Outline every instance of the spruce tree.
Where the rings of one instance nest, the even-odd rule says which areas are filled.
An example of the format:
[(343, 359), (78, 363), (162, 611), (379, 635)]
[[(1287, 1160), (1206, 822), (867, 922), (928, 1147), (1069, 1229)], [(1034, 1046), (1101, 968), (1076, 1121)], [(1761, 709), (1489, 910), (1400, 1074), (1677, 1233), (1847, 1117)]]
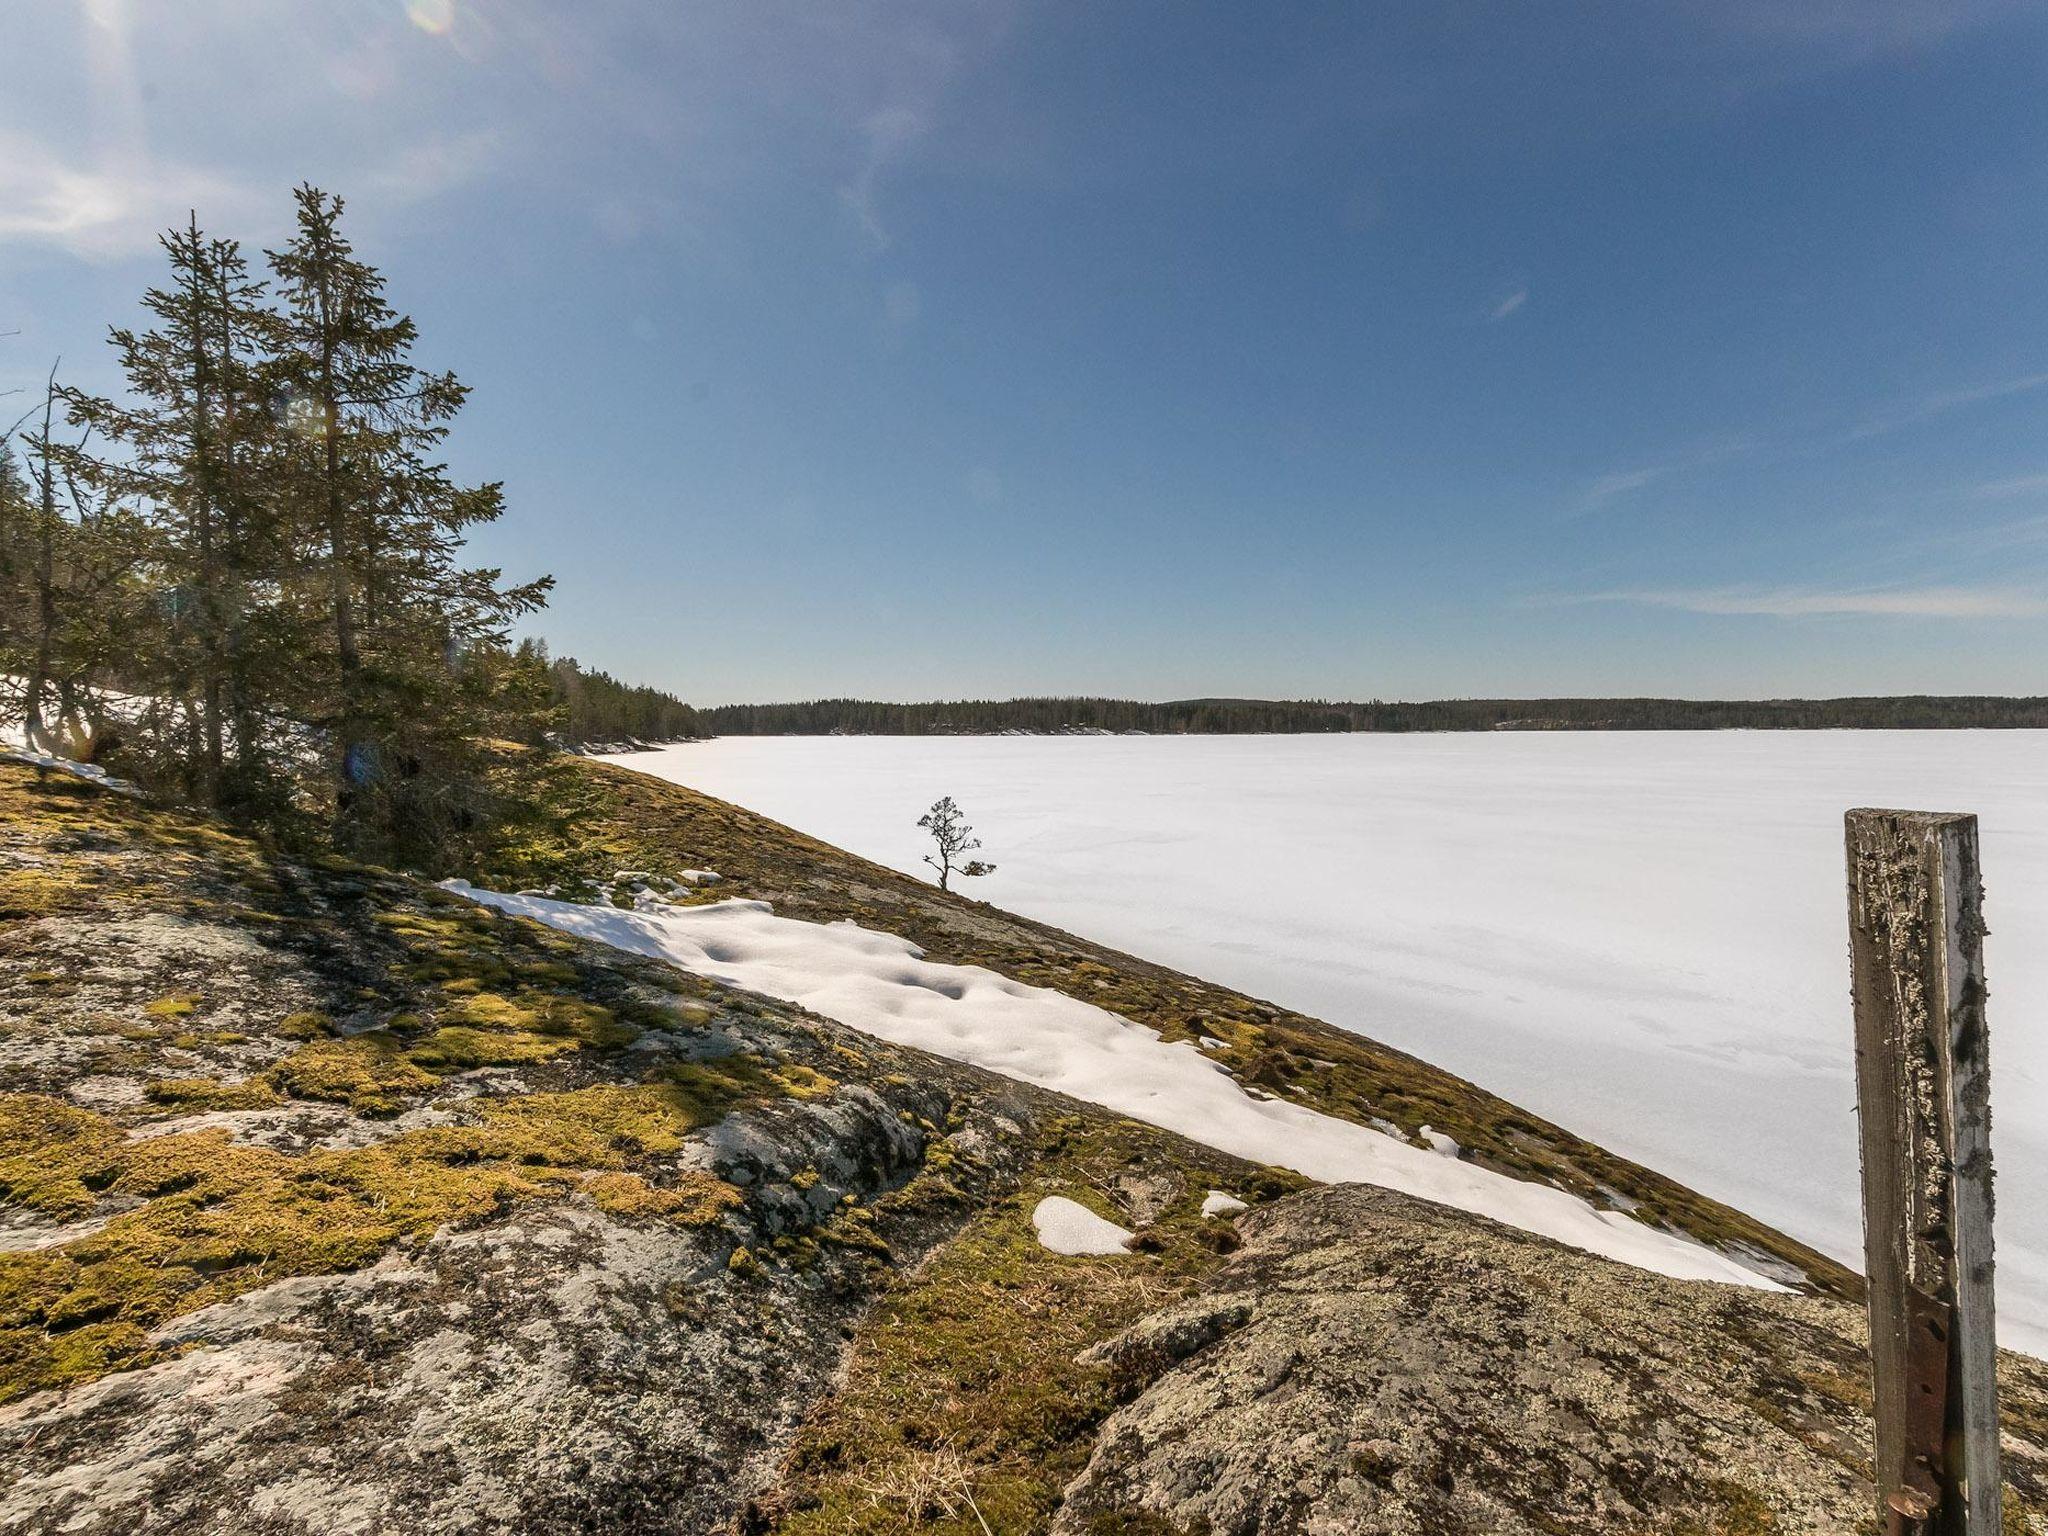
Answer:
[[(545, 654), (510, 647), (511, 622), (543, 602), (549, 581), (506, 587), (498, 572), (461, 563), (464, 532), (501, 514), (501, 486), (455, 484), (438, 454), (468, 391), (454, 376), (414, 365), (415, 326), (384, 299), (382, 275), (356, 257), (340, 228), (341, 201), (301, 187), (295, 238), (270, 256), (274, 285), (253, 274), (235, 243), (204, 236), (195, 217), (163, 239), (169, 278), (144, 296), (150, 326), (110, 332), (128, 387), (118, 401), (50, 385), (39, 408), (0, 436), (0, 678), (36, 746), (62, 751), (102, 750), (121, 729), (119, 770), (153, 786), (298, 832), (322, 822), (357, 852), (446, 869), (491, 840), (490, 820), (517, 811), (491, 792), (494, 740), (541, 746), (557, 717)], [(118, 717), (99, 706), (110, 689), (133, 696)]]
[(479, 735), (512, 727), (513, 703), (498, 692), (510, 622), (544, 602), (549, 580), (506, 589), (495, 570), (463, 568), (455, 560), (465, 529), (501, 515), (501, 485), (458, 486), (435, 457), (468, 392), (452, 373), (430, 373), (412, 362), (416, 326), (386, 301), (381, 273), (357, 257), (340, 227), (343, 200), (302, 185), (294, 240), (269, 256), (284, 305), (278, 355), (291, 429), (283, 479), (307, 552), (306, 598), (325, 631), (307, 715), (324, 739), (337, 833), (345, 843), (415, 859), (461, 835), (483, 812)]
[[(107, 498), (145, 508), (154, 537), (150, 552), (157, 641), (130, 684), (151, 697), (151, 717), (176, 716), (157, 736), (155, 756), (179, 760), (188, 795), (203, 803), (243, 810), (260, 797), (259, 784), (270, 776), (260, 700), (271, 694), (290, 649), (278, 631), (282, 593), (278, 565), (284, 551), (269, 477), (275, 431), (268, 346), (276, 322), (236, 243), (204, 237), (194, 218), (162, 239), (171, 280), (143, 297), (159, 324), (144, 332), (115, 327), (110, 334), (132, 397), (124, 403), (68, 391), (71, 419), (119, 452), (77, 456), (79, 478)], [(273, 632), (270, 647), (251, 644), (251, 633)]]

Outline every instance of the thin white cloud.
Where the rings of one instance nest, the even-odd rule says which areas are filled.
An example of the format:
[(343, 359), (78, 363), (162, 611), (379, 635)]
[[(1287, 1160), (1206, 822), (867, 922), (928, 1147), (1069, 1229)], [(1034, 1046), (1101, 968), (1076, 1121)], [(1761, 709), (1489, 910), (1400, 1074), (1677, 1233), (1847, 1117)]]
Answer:
[(1813, 617), (1896, 617), (1950, 619), (2019, 618), (2048, 615), (2048, 592), (2009, 587), (1944, 586), (1868, 588), (1779, 587), (1769, 588), (1726, 586), (1709, 588), (1619, 590), (1586, 594), (1564, 601), (1580, 603), (1623, 603), (1710, 615), (1794, 618)]
[(1716, 26), (1771, 44), (1819, 48), (1824, 58), (1844, 65), (1877, 56), (1920, 50), (1956, 31), (1982, 24), (2019, 9), (2014, 0), (1805, 0), (1794, 6), (1767, 0), (1716, 0), (1702, 8)]
[(2033, 0), (1797, 0), (1687, 0), (1683, 8), (1704, 24), (1699, 40), (1700, 80), (1713, 88), (1705, 100), (1724, 110), (1728, 100), (1795, 87), (1814, 78), (1901, 56), (1917, 57), (1948, 42), (1951, 37), (2027, 14)]
[(2048, 495), (2048, 472), (1987, 481), (1974, 488), (1973, 495), (1985, 499), (2002, 499), (2034, 495)]
[[(70, 160), (39, 137), (0, 129), (0, 244), (50, 247), (90, 262), (114, 262), (153, 251), (160, 233), (180, 224), (194, 211), (205, 228), (244, 235), (274, 227), (289, 211), (289, 185), (261, 186), (218, 170), (129, 153), (110, 153), (95, 161)], [(378, 206), (408, 205), (431, 200), (487, 173), (495, 162), (496, 136), (480, 132), (410, 145), (383, 163), (368, 165), (337, 190), (368, 188)]]
[(1490, 319), (1496, 322), (1507, 319), (1523, 308), (1530, 296), (1529, 289), (1525, 285), (1518, 287), (1496, 303), (1490, 312)]
[(482, 178), (496, 165), (502, 138), (496, 131), (486, 130), (429, 139), (404, 147), (386, 163), (370, 168), (364, 184), (382, 199), (414, 203), (428, 200)]
[(248, 217), (262, 201), (254, 189), (233, 178), (197, 167), (116, 156), (94, 163), (68, 161), (40, 139), (20, 133), (0, 132), (0, 245), (36, 245), (58, 249), (91, 262), (113, 261), (150, 250), (162, 230), (183, 222), (189, 210), (199, 209), (210, 224), (227, 224)]
[(1976, 405), (2032, 392), (2048, 386), (2048, 371), (2040, 371), (2005, 379), (1931, 394), (1916, 402), (1874, 415), (1844, 435), (1842, 442), (1855, 442), (1905, 429)]
[(889, 107), (870, 115), (862, 125), (862, 150), (855, 173), (838, 190), (840, 200), (877, 251), (888, 248), (891, 237), (882, 219), (878, 202), (879, 184), (889, 165), (923, 135), (925, 124), (923, 115), (906, 107)]
[(1667, 474), (1671, 467), (1667, 465), (1654, 465), (1631, 470), (1611, 472), (1595, 478), (1589, 485), (1583, 498), (1583, 506), (1589, 509), (1597, 507), (1615, 498), (1642, 488)]
[(1666, 460), (1603, 473), (1589, 481), (1576, 507), (1565, 514), (1568, 519), (1600, 510), (1614, 500), (1622, 498), (1675, 474), (1689, 473), (1749, 452), (1756, 447), (1755, 440), (1742, 434), (1711, 440)]

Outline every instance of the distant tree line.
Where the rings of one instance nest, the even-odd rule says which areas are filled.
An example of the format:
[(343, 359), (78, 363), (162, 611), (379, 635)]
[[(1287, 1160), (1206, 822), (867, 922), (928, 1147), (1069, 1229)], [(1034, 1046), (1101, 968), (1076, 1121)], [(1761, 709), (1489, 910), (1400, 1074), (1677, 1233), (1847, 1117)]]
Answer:
[(1343, 731), (1351, 728), (1335, 706), (1319, 702), (1302, 703), (1211, 700), (1158, 704), (1099, 698), (1044, 697), (903, 704), (841, 699), (784, 704), (718, 706), (697, 711), (706, 730), (713, 735), (850, 734), (899, 735), (1094, 732), (1206, 733)]
[(626, 684), (601, 671), (584, 669), (572, 658), (551, 658), (543, 641), (525, 640), (518, 647), (521, 658), (543, 669), (548, 680), (553, 711), (552, 734), (561, 744), (580, 747), (667, 743), (701, 738), (706, 733), (697, 711), (673, 694), (647, 686)]
[(203, 234), (195, 219), (163, 238), (167, 277), (144, 296), (148, 326), (110, 332), (126, 396), (104, 399), (51, 378), (39, 401), (0, 438), (0, 717), (40, 751), (93, 759), (161, 791), (247, 821), (314, 829), (346, 849), (387, 859), (433, 863), (485, 829), (494, 815), (487, 742), (541, 742), (553, 721), (547, 670), (509, 644), (510, 625), (545, 602), (549, 579), (514, 584), (460, 559), (465, 531), (501, 515), (501, 486), (454, 482), (438, 454), (468, 391), (455, 377), (414, 363), (415, 325), (386, 301), (383, 276), (355, 255), (342, 229), (342, 201), (309, 186), (297, 190), (295, 232), (256, 269), (235, 242)]
[(1203, 699), (1156, 703), (1096, 698), (1043, 697), (906, 704), (840, 699), (785, 704), (720, 706), (696, 711), (704, 733), (715, 735), (871, 734), (916, 736), (1018, 732), (1044, 734), (1087, 732), (1189, 734), (1531, 730), (1642, 730), (1885, 728), (2048, 728), (2048, 697), (1898, 696), (1808, 700), (1716, 701), (1646, 698), (1331, 702)]

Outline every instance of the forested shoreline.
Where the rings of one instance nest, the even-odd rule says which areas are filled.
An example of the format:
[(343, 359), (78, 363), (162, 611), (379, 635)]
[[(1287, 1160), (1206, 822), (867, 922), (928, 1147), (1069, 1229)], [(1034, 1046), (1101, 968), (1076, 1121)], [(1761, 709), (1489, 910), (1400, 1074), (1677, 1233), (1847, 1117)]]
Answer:
[(586, 748), (642, 743), (658, 744), (699, 738), (707, 733), (698, 711), (673, 694), (651, 687), (626, 683), (601, 670), (585, 669), (573, 658), (549, 658), (544, 644), (527, 640), (520, 647), (521, 654), (545, 665), (555, 712), (551, 735), (563, 745)]
[(1807, 700), (1709, 701), (1652, 698), (1476, 699), (1415, 702), (1350, 702), (1205, 699), (1155, 703), (1099, 698), (1044, 697), (904, 704), (842, 699), (763, 705), (726, 705), (694, 711), (702, 734), (722, 736), (848, 734), (905, 735), (1110, 733), (1211, 734), (1396, 732), (1516, 730), (1885, 729), (2048, 728), (2048, 697), (1896, 696)]

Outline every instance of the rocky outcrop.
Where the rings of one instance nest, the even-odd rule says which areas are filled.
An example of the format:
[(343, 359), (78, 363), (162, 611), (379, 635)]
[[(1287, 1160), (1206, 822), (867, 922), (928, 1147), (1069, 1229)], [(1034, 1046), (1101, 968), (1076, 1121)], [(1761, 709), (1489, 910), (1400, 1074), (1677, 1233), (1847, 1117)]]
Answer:
[[(1375, 1187), (1345, 1186), (1305, 1191), (1238, 1219), (1245, 1246), (1196, 1294), (1149, 1316), (1092, 1354), (1116, 1374), (1127, 1402), (1104, 1423), (1087, 1469), (1072, 1485), (1053, 1529), (1078, 1536), (1142, 1512), (1166, 1530), (1233, 1536), (1286, 1532), (1307, 1536), (1705, 1532), (1859, 1533), (1871, 1528), (1863, 1318), (1843, 1303), (1660, 1278)], [(2021, 1502), (2043, 1497), (2048, 1451), (2022, 1434), (2008, 1433), (2007, 1473)], [(2015, 1398), (2038, 1404), (2048, 1373), (2038, 1362), (2008, 1356)]]
[[(441, 1231), (353, 1273), (285, 1279), (165, 1323), (151, 1338), (168, 1359), (0, 1408), (1, 1529), (26, 1531), (435, 1532), (713, 1531), (769, 1478), (797, 1420), (829, 1386), (846, 1339), (879, 1279), (865, 1249), (821, 1245), (806, 1265), (733, 1261), (740, 1235), (768, 1254), (779, 1231), (816, 1231), (818, 1216), (790, 1206), (806, 1193), (870, 1197), (920, 1164), (922, 1141), (874, 1093), (856, 1088), (837, 1101), (729, 1118), (701, 1152), (713, 1168), (776, 1191), (715, 1228), (619, 1218), (583, 1200), (518, 1207), (499, 1220)], [(786, 1180), (823, 1162), (828, 1172), (799, 1193)]]
[(227, 830), (89, 790), (0, 781), (0, 1284), (0, 1532), (713, 1532), (772, 1479), (799, 1421), (831, 1387), (852, 1331), (893, 1277), (1014, 1185), (1050, 1096), (854, 1035), (801, 1012), (515, 923), (383, 871), (283, 864)]

